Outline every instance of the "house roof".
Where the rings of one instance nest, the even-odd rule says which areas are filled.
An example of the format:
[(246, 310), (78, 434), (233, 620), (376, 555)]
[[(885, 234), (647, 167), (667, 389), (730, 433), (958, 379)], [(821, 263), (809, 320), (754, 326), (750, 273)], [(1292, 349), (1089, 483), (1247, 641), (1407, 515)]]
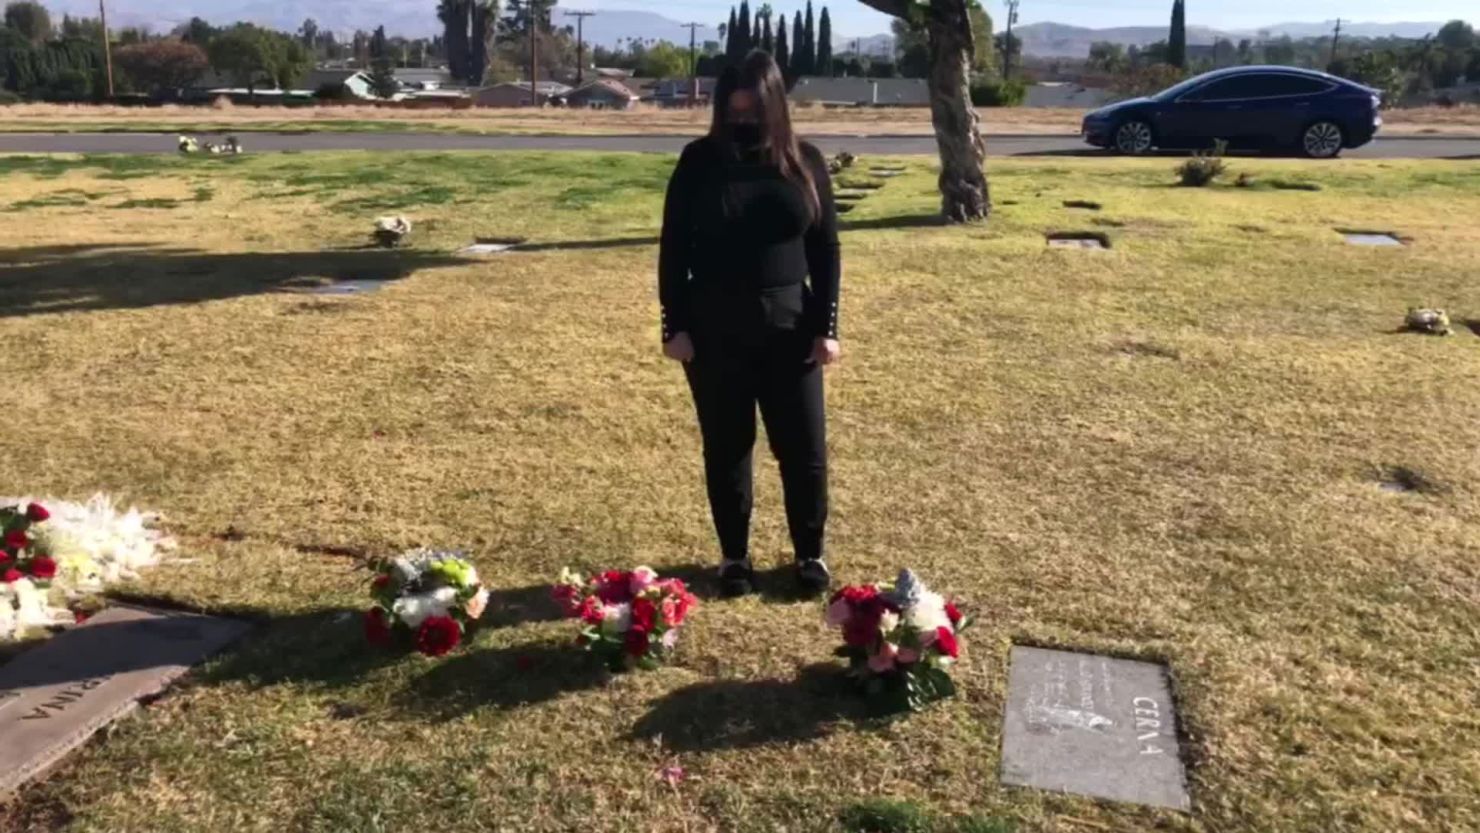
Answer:
[(623, 83), (610, 79), (602, 78), (587, 83), (569, 93), (570, 96), (587, 95), (604, 91), (618, 97), (624, 97), (630, 100), (640, 97)]
[[(552, 81), (536, 81), (535, 86), (536, 91), (541, 95), (558, 96), (567, 94), (572, 88), (564, 84)], [(529, 90), (530, 84), (526, 80), (517, 82), (504, 82), (483, 87), (478, 90), (480, 92), (484, 90), (507, 88), (523, 90)]]

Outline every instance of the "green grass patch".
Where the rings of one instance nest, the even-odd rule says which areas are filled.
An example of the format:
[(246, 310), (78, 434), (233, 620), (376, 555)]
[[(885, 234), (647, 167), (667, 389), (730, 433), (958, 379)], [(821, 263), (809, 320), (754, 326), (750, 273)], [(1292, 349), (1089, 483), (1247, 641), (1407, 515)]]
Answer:
[[(1473, 282), (1480, 269), (1480, 163), (1233, 160), (1234, 174), (1319, 182), (1322, 192), (1174, 187), (1166, 159), (991, 160), (993, 198), (1012, 207), (981, 226), (939, 226), (933, 173), (920, 163), (861, 202), (844, 222), (843, 364), (828, 371), (835, 569), (841, 582), (875, 581), (906, 565), (980, 615), (957, 671), (960, 696), (900, 722), (867, 721), (840, 682), (818, 606), (789, 596), (782, 571), (760, 596), (724, 602), (706, 587), (715, 554), (692, 404), (682, 370), (659, 356), (653, 263), (669, 157), (638, 154), (304, 154), (204, 160), (1, 159), (0, 206), (72, 191), (145, 205), (168, 198), (191, 212), (68, 209), (65, 225), (29, 208), (0, 223), (0, 346), (10, 387), (0, 459), (25, 460), (15, 490), (83, 498), (100, 489), (165, 513), (184, 556), (124, 589), (189, 607), (256, 616), (263, 628), (0, 811), (0, 829), (199, 831), (460, 829), (702, 831), (1196, 830), (1200, 833), (1480, 829), (1473, 765), (1454, 750), (1480, 748), (1480, 728), (1471, 717), (1478, 608), (1467, 593), (1480, 540), (1480, 459), (1475, 455), (1480, 353), (1468, 329), (1446, 339), (1392, 334), (1409, 306), (1446, 307), (1456, 322), (1480, 319)], [(997, 786), (1007, 647), (1018, 641), (1169, 662), (1187, 742), (1195, 816)], [(670, 668), (608, 680), (569, 644), (574, 632), (547, 604), (559, 568), (639, 565), (693, 577), (705, 597)], [(467, 549), (494, 590), (490, 625), (442, 661), (368, 651), (357, 620), (369, 576), (352, 553), (386, 554), (421, 543)], [(783, 568), (790, 554), (776, 469), (759, 442), (754, 552), (764, 568)], [(1064, 199), (1101, 201), (1116, 246), (1099, 253), (1046, 248), (1044, 234), (1065, 228)], [(409, 250), (364, 251), (374, 212), (393, 206), (416, 224)], [(388, 281), (376, 294), (312, 300), (278, 291), (345, 277)], [(1333, 228), (1399, 228), (1415, 245), (1371, 250), (1347, 246)], [(526, 250), (486, 259), (452, 254), (475, 238), (528, 238)], [(670, 787), (656, 773), (677, 764), (689, 778)]]
[(110, 207), (116, 210), (145, 209), (157, 210), (162, 209), (172, 209), (180, 207), (183, 203), (179, 200), (170, 198), (142, 198), (126, 200)]

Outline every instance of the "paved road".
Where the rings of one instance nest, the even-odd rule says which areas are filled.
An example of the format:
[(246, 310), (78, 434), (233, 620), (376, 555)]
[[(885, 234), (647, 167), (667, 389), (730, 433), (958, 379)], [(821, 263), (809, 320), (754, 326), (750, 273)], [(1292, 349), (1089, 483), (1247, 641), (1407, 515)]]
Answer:
[[(313, 133), (295, 134), (242, 132), (241, 137), (248, 151), (306, 151), (357, 150), (378, 151), (539, 150), (638, 151), (675, 153), (690, 139), (682, 136), (492, 136), (421, 133)], [(112, 134), (0, 134), (0, 153), (174, 153), (175, 135), (116, 133)], [(1386, 138), (1348, 154), (1355, 158), (1417, 158), (1480, 159), (1480, 138), (1434, 138)], [(933, 155), (936, 151), (933, 138), (918, 136), (831, 137), (818, 138), (817, 143), (828, 154), (842, 149), (874, 155)], [(988, 136), (988, 153), (995, 156), (1070, 156), (1097, 153), (1072, 136)]]

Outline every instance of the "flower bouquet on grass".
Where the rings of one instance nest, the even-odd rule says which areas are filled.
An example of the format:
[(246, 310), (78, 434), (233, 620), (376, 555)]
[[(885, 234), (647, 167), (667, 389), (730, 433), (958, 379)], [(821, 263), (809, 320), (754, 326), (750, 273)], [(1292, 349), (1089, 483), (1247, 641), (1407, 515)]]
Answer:
[(875, 705), (885, 711), (917, 711), (937, 700), (955, 695), (955, 686), (948, 671), (960, 653), (960, 635), (971, 623), (953, 604), (925, 587), (910, 570), (903, 570), (895, 583), (845, 587), (832, 597), (826, 611), (827, 624), (841, 629), (845, 645), (836, 652), (850, 661), (850, 674), (856, 678)]
[(50, 518), (50, 513), (39, 504), (31, 503), (25, 506), (0, 507), (0, 642), (23, 638), (30, 629), (48, 627), (61, 622), (66, 613), (48, 605), (52, 582), (59, 569), (37, 527)]
[(697, 600), (679, 579), (663, 579), (651, 568), (639, 567), (631, 572), (609, 571), (587, 578), (569, 569), (563, 570), (552, 594), (570, 618), (579, 618), (585, 625), (577, 642), (602, 658), (610, 670), (617, 672), (638, 668), (649, 670), (659, 666), (676, 645), (679, 631), (689, 614), (697, 605)]
[(378, 564), (370, 592), (376, 604), (367, 611), (364, 624), (366, 636), (373, 645), (387, 646), (397, 643), (413, 643), (418, 651), (427, 656), (443, 656), (458, 646), (468, 631), (482, 616), (488, 604), (489, 593), (480, 583), (476, 569), (461, 553), (416, 549)]

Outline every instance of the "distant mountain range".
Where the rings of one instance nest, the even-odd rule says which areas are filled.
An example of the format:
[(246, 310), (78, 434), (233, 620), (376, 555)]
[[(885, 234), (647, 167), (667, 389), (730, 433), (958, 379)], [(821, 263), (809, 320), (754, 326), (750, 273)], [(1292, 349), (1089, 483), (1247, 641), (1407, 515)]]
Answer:
[[(147, 26), (155, 32), (165, 32), (197, 15), (217, 25), (243, 20), (295, 32), (306, 18), (314, 18), (321, 28), (347, 34), (357, 29), (369, 30), (383, 24), (389, 33), (410, 36), (428, 36), (440, 31), (433, 0), (414, 2), (403, 0), (109, 0), (110, 26)], [(1027, 54), (1044, 57), (1086, 57), (1093, 42), (1103, 41), (1142, 46), (1166, 39), (1167, 25), (1094, 29), (1055, 23), (1035, 23), (1015, 28)], [(686, 46), (689, 36), (681, 21), (658, 13), (641, 11), (603, 10), (585, 20), (584, 33), (588, 42), (614, 48), (634, 38), (646, 41), (666, 40)], [(1209, 45), (1222, 36), (1235, 41), (1263, 36), (1300, 38), (1330, 34), (1335, 22), (1317, 23), (1284, 23), (1252, 30), (1220, 30), (1199, 26), (1188, 26), (1188, 42), (1193, 45)], [(1443, 23), (1343, 23), (1342, 32), (1352, 37), (1419, 37), (1436, 32)], [(97, 16), (97, 0), (43, 0), (55, 15)], [(881, 34), (857, 39), (863, 54), (891, 54), (893, 36)], [(720, 40), (716, 27), (704, 26), (695, 33), (698, 43)], [(834, 43), (836, 53), (852, 50), (853, 39), (840, 37)], [(561, 15), (557, 5), (556, 24), (575, 22)]]
[[(1091, 45), (1096, 42), (1110, 42), (1143, 47), (1168, 38), (1168, 26), (1152, 26), (1093, 29), (1054, 23), (1035, 23), (1014, 28), (1014, 33), (1022, 40), (1024, 52), (1030, 56), (1046, 57), (1082, 58), (1088, 56)], [(1273, 25), (1252, 30), (1221, 30), (1190, 24), (1187, 29), (1188, 45), (1211, 45), (1220, 37), (1236, 42), (1246, 38), (1256, 40), (1288, 36), (1295, 39), (1331, 35), (1336, 21), (1324, 23), (1290, 23)], [(1347, 37), (1393, 37), (1420, 38), (1436, 32), (1443, 23), (1356, 23), (1342, 22), (1342, 34)]]

